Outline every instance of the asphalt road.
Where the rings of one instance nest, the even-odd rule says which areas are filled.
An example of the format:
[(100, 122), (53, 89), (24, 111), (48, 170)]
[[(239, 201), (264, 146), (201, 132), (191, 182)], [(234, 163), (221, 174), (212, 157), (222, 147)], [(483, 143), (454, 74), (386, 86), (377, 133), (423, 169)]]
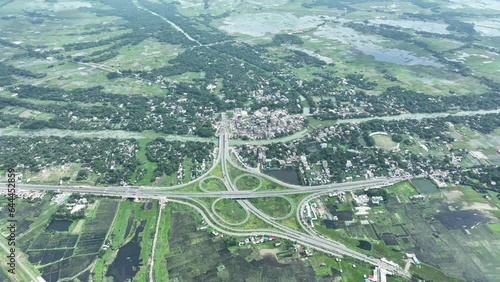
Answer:
[[(238, 200), (245, 210), (249, 211), (266, 223), (278, 229), (286, 234), (287, 238), (301, 243), (322, 251), (326, 251), (329, 253), (336, 253), (349, 256), (360, 260), (383, 268), (406, 277), (411, 275), (399, 267), (369, 256), (351, 249), (339, 243), (317, 235), (312, 233), (307, 234), (293, 229), (283, 225), (277, 222), (267, 215), (258, 209), (247, 200)], [(229, 191), (236, 192), (238, 190), (229, 177), (227, 166), (227, 162), (232, 162), (229, 153), (229, 139), (228, 134), (224, 125), (225, 117), (223, 113), (222, 120), (222, 129), (219, 137), (223, 139), (223, 147), (219, 150), (222, 155), (222, 172), (225, 184)], [(347, 190), (351, 190), (357, 186), (353, 185), (347, 185)], [(329, 188), (324, 186), (320, 190), (326, 191)], [(383, 179), (381, 183), (388, 183), (387, 179)]]
[[(199, 178), (183, 184), (170, 187), (153, 188), (135, 187), (105, 187), (41, 185), (17, 184), (18, 189), (23, 190), (48, 191), (56, 191), (74, 193), (83, 193), (99, 195), (136, 198), (167, 199), (171, 202), (176, 202), (187, 205), (197, 210), (211, 227), (220, 232), (235, 236), (272, 235), (294, 241), (326, 253), (339, 256), (344, 255), (352, 257), (383, 268), (406, 277), (410, 277), (409, 273), (400, 268), (376, 258), (371, 257), (351, 249), (322, 235), (317, 234), (304, 225), (300, 217), (301, 204), (296, 208), (297, 218), (304, 231), (298, 231), (283, 225), (279, 223), (255, 207), (246, 199), (260, 197), (273, 197), (297, 194), (312, 194), (309, 198), (324, 193), (346, 191), (368, 188), (383, 187), (404, 180), (403, 178), (381, 178), (344, 183), (339, 183), (315, 186), (306, 186), (292, 185), (278, 180), (254, 170), (242, 167), (231, 160), (229, 152), (229, 135), (227, 131), (227, 123), (224, 113), (218, 130), (219, 134), (219, 144), (217, 156), (212, 167)], [(190, 202), (200, 202), (195, 199), (203, 197), (226, 198), (236, 199), (241, 206), (249, 213), (253, 214), (269, 225), (273, 226), (275, 230), (258, 229), (250, 230), (241, 230), (231, 226), (226, 226), (227, 222), (223, 222), (207, 208), (203, 210)], [(289, 189), (277, 191), (239, 191), (229, 177), (227, 165), (228, 161), (232, 165), (254, 175), (272, 180)], [(223, 181), (228, 191), (199, 192), (180, 192), (174, 191), (196, 182), (208, 176), (220, 162), (222, 167)]]

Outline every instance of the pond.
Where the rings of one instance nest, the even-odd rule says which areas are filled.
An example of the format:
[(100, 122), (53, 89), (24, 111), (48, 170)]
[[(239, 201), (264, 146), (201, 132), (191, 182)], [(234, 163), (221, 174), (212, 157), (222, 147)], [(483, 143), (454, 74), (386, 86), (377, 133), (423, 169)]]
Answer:
[(258, 13), (254, 14), (249, 13), (239, 14), (232, 15), (224, 19), (223, 25), (218, 28), (230, 34), (244, 34), (256, 37), (264, 36), (269, 33), (272, 34), (276, 34), (284, 31), (295, 32), (309, 29), (317, 26), (325, 22), (328, 17), (313, 16), (309, 15), (301, 17), (298, 17), (290, 13)]
[(70, 226), (72, 223), (72, 221), (68, 220), (54, 220), (48, 225), (47, 230), (58, 231), (62, 232), (67, 231), (68, 231)]
[(348, 27), (338, 26), (333, 27), (329, 26), (320, 26), (313, 34), (317, 36), (338, 41), (342, 43), (353, 47), (360, 52), (366, 55), (374, 57), (376, 61), (386, 62), (403, 65), (419, 65), (439, 67), (444, 66), (431, 58), (418, 57), (413, 53), (405, 50), (394, 48), (388, 48), (382, 47), (383, 41), (375, 36), (362, 34)]
[(372, 247), (370, 242), (363, 240), (359, 240), (359, 245), (358, 243), (357, 247), (364, 250), (370, 251)]
[(264, 173), (273, 177), (277, 178), (277, 179), (290, 184), (299, 185), (299, 181), (297, 172), (292, 168), (286, 168), (288, 169), (272, 170), (267, 170), (263, 171)]
[(138, 271), (142, 261), (140, 258), (140, 252), (141, 250), (139, 234), (142, 232), (145, 226), (145, 221), (141, 221), (140, 226), (138, 227), (132, 240), (119, 249), (118, 253), (116, 258), (110, 266), (105, 276), (112, 276), (115, 281), (126, 281), (130, 279), (134, 278)]
[(439, 220), (439, 222), (449, 229), (468, 229), (473, 227), (478, 224), (483, 223), (483, 224), (489, 222), (490, 219), (482, 214), (480, 210), (463, 210), (459, 211), (446, 211), (437, 213), (435, 217)]
[(440, 23), (424, 21), (410, 20), (399, 20), (377, 19), (369, 20), (370, 23), (379, 24), (384, 24), (393, 26), (397, 26), (403, 28), (413, 29), (419, 31), (442, 34), (449, 34), (449, 31), (446, 29), (449, 25)]
[(436, 184), (430, 180), (425, 178), (417, 178), (419, 179), (415, 179), (411, 180), (412, 185), (421, 193), (424, 194), (431, 194), (439, 192), (438, 188)]

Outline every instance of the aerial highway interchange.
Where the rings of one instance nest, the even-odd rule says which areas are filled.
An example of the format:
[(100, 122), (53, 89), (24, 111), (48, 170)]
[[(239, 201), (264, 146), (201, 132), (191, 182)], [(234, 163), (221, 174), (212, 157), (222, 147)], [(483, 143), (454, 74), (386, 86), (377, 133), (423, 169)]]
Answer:
[[(362, 189), (380, 188), (405, 180), (401, 178), (376, 178), (362, 181), (328, 184), (316, 186), (302, 186), (289, 184), (275, 179), (254, 169), (245, 167), (235, 162), (230, 156), (229, 135), (224, 113), (218, 129), (219, 139), (217, 156), (211, 168), (200, 177), (189, 182), (169, 187), (104, 187), (39, 185), (20, 183), (16, 186), (21, 190), (40, 191), (55, 191), (71, 193), (83, 193), (104, 196), (114, 196), (128, 198), (161, 199), (191, 207), (201, 214), (206, 223), (219, 232), (233, 236), (271, 235), (290, 240), (331, 255), (338, 256), (349, 256), (382, 268), (393, 273), (406, 277), (410, 277), (409, 273), (396, 264), (383, 259), (375, 258), (349, 248), (310, 229), (304, 221), (301, 207), (310, 200), (321, 195), (334, 192), (345, 192)], [(294, 212), (297, 220), (303, 231), (295, 230), (280, 223), (254, 206), (248, 199), (262, 197), (284, 197), (299, 194), (307, 195), (297, 207), (292, 207), (292, 211), (287, 217)], [(273, 181), (289, 189), (286, 190), (268, 191), (239, 191), (235, 181), (230, 179), (228, 169), (228, 163), (248, 174)], [(235, 199), (246, 211), (248, 217), (240, 224), (231, 224), (219, 217), (212, 205), (212, 210), (206, 207), (199, 199), (205, 197), (227, 199)], [(212, 191), (192, 192), (176, 191), (181, 188), (214, 176), (210, 176), (213, 171), (220, 164), (222, 169), (222, 178), (214, 177), (221, 180), (228, 191)], [(273, 229), (244, 229), (236, 227), (247, 221), (251, 213)]]

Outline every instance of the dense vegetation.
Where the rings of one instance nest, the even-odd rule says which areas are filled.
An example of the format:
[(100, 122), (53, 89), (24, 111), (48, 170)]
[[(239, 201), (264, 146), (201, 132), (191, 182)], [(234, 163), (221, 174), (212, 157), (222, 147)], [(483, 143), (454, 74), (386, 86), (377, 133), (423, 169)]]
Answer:
[(9, 168), (14, 168), (18, 167), (23, 170), (30, 171), (35, 173), (53, 166), (64, 164), (79, 163), (87, 170), (101, 176), (96, 182), (100, 183), (119, 184), (127, 181), (128, 177), (136, 170), (138, 163), (136, 159), (137, 142), (133, 140), (99, 139), (79, 139), (66, 137), (62, 138), (58, 137), (31, 137), (25, 138), (0, 136), (0, 144), (3, 149), (0, 153), (0, 157), (2, 161), (0, 169), (5, 171)]
[(157, 167), (154, 173), (154, 177), (160, 177), (164, 175), (172, 175), (178, 170), (182, 162), (188, 159), (195, 164), (200, 164), (204, 162), (208, 164), (210, 155), (214, 147), (213, 143), (186, 142), (176, 141), (168, 141), (158, 138), (148, 143), (146, 150), (146, 155), (149, 161), (157, 163)]

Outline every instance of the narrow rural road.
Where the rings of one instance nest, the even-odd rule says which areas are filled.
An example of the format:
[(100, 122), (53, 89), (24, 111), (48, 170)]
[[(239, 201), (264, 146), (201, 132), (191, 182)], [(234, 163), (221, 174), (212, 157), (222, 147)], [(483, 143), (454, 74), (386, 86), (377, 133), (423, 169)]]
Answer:
[(168, 23), (172, 26), (178, 31), (180, 32), (189, 40), (196, 43), (197, 45), (202, 46), (202, 45), (200, 42), (193, 38), (180, 27), (171, 21), (164, 17), (142, 6), (135, 0), (133, 2), (135, 6), (139, 9), (143, 10), (150, 13), (151, 14), (160, 18)]
[(153, 272), (154, 274), (155, 251), (157, 243), (158, 234), (161, 221), (161, 216), (163, 208), (164, 208), (165, 200), (163, 197), (159, 202), (159, 209), (158, 216), (155, 233), (153, 242), (152, 247), (152, 254), (149, 260), (150, 268), (149, 276), (149, 280), (150, 282), (154, 282)]

